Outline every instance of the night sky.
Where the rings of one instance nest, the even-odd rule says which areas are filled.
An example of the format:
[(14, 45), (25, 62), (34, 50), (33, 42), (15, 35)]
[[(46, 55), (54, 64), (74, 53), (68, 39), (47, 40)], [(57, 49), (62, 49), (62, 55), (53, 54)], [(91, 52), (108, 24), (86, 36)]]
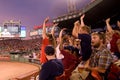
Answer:
[[(52, 19), (57, 17), (58, 16), (62, 16), (60, 15), (66, 14), (68, 13), (67, 8), (67, 0), (0, 0), (0, 25), (2, 25), (3, 21), (8, 20), (20, 20), (22, 24), (23, 25), (27, 27), (27, 30), (32, 30), (33, 28), (33, 26), (37, 25), (41, 25), (44, 19), (49, 16), (51, 20)], [(91, 1), (93, 0), (73, 0), (76, 1), (76, 5), (77, 9), (81, 9), (83, 7)]]

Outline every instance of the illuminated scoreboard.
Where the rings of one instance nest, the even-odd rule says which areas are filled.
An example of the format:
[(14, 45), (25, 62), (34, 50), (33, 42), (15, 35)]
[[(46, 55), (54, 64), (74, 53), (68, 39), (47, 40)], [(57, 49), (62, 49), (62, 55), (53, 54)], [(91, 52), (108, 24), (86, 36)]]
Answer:
[(15, 34), (15, 33), (19, 33), (19, 28), (21, 27), (17, 26), (8, 26), (7, 29), (9, 32)]
[(0, 26), (0, 37), (26, 37), (26, 27), (25, 26), (21, 26), (21, 22), (19, 21), (15, 21), (11, 20), (9, 21), (5, 21), (3, 24), (3, 26)]

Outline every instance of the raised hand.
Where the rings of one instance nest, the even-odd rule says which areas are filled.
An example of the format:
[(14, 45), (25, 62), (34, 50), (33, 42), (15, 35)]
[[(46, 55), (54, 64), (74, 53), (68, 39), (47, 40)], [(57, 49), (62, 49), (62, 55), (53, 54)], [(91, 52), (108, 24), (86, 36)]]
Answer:
[(85, 14), (84, 14), (80, 17), (80, 21), (81, 19), (82, 21), (85, 16)]
[(105, 22), (108, 23), (110, 22), (110, 18), (107, 18)]
[(44, 22), (47, 23), (49, 21), (49, 17), (45, 18)]
[(67, 28), (63, 28), (62, 30), (67, 30)]
[(76, 25), (80, 24), (79, 20), (78, 20), (74, 22), (74, 25)]

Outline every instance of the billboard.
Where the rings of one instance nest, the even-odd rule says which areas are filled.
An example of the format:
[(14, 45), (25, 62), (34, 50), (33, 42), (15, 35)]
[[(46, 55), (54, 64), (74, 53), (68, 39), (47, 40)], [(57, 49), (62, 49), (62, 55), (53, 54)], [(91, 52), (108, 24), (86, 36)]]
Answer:
[(38, 35), (42, 35), (42, 28), (40, 29), (38, 29)]
[(30, 36), (34, 36), (38, 35), (38, 31), (36, 30), (30, 32)]

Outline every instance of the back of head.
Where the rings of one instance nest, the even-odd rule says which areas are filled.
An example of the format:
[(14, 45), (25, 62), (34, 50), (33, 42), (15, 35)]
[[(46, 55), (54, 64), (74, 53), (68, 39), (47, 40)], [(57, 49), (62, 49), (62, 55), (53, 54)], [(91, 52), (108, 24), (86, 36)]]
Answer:
[(48, 38), (49, 37), (50, 40), (54, 38), (53, 37), (51, 33), (48, 33), (46, 34)]
[(55, 50), (53, 46), (51, 45), (49, 45), (45, 47), (45, 51), (46, 55), (51, 56), (55, 54)]
[(90, 27), (85, 25), (86, 26), (83, 26), (80, 28), (88, 33), (91, 33), (91, 28)]
[(54, 46), (56, 46), (56, 44), (55, 37), (50, 33), (48, 33), (46, 34), (49, 39), (50, 44)]
[(65, 45), (64, 50), (68, 50), (72, 52), (71, 53), (74, 51), (74, 47), (72, 46), (66, 46)]

